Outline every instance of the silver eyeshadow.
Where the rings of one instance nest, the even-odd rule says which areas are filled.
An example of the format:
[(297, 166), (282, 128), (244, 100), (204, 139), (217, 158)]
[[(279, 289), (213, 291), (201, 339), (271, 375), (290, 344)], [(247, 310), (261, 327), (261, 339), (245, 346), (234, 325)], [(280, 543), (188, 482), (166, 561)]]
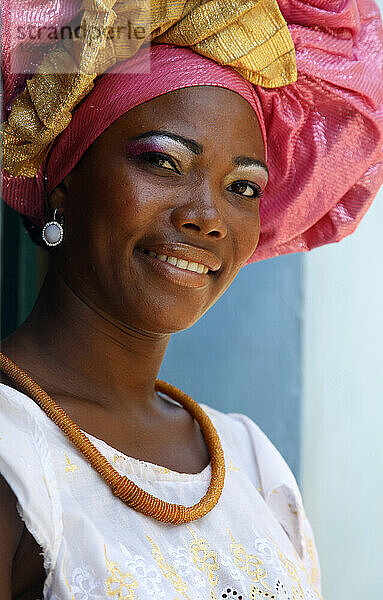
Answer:
[[(129, 141), (127, 145), (127, 150), (135, 155), (148, 152), (155, 152), (169, 154), (170, 157), (178, 161), (181, 167), (187, 168), (191, 166), (193, 161), (193, 157), (190, 153), (190, 150), (185, 147), (182, 143), (165, 135), (156, 135), (158, 136), (145, 137), (141, 136)], [(188, 149), (188, 153), (184, 151)]]
[[(186, 167), (191, 166), (193, 158), (189, 154), (200, 155), (203, 151), (203, 146), (194, 140), (189, 139), (170, 132), (156, 131), (149, 131), (130, 140), (127, 145), (128, 149), (135, 154), (147, 152), (162, 152), (170, 155), (180, 162), (180, 166), (186, 162)], [(244, 156), (238, 156), (233, 159), (233, 166), (237, 167), (249, 177), (251, 173), (258, 179), (261, 173), (264, 187), (267, 183), (269, 172), (266, 164), (262, 160)], [(185, 148), (188, 152), (186, 155)]]
[(258, 185), (263, 189), (265, 188), (268, 182), (268, 172), (266, 172), (263, 166), (243, 165), (235, 169), (235, 177), (232, 172), (228, 177), (229, 181), (229, 185), (233, 183), (242, 179)]

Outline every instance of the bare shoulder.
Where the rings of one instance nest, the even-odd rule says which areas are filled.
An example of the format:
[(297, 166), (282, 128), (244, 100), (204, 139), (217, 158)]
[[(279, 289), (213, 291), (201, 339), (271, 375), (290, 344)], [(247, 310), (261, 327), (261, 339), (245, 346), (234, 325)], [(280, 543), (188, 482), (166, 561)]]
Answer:
[(9, 486), (0, 474), (0, 574), (0, 587), (4, 600), (11, 600), (12, 594), (12, 572), (13, 562), (18, 546), (20, 542), (24, 526), (17, 512), (16, 505), (16, 498)]

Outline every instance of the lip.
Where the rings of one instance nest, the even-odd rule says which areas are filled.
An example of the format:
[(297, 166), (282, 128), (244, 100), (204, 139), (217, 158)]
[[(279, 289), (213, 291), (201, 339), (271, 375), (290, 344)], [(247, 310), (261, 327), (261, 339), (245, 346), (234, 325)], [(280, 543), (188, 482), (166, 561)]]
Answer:
[[(206, 266), (209, 270), (214, 272), (219, 270), (221, 268), (222, 262), (216, 255), (204, 249), (179, 242), (175, 243), (147, 244), (139, 247), (148, 251), (152, 251), (159, 255), (163, 254), (188, 261), (189, 262), (193, 262), (200, 263)], [(190, 273), (195, 274), (191, 270)]]
[(214, 276), (213, 272), (203, 273), (199, 273), (179, 268), (167, 262), (159, 260), (160, 259), (151, 256), (136, 248), (134, 252), (137, 258), (140, 258), (144, 265), (155, 271), (160, 276), (180, 286), (191, 288), (204, 288), (209, 284), (210, 278)]

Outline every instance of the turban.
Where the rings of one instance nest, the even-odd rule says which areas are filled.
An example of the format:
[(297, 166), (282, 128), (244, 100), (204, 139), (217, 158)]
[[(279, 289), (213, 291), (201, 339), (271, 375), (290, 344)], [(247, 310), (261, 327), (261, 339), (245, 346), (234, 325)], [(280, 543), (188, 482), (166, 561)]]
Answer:
[[(132, 6), (148, 6), (136, 3), (83, 1), (82, 8), (88, 19), (86, 40), (61, 45), (45, 55), (33, 76), (22, 85), (15, 77), (13, 88), (5, 86), (5, 95), (12, 96), (12, 89), (24, 88), (6, 104), (7, 120), (3, 129), (3, 197), (7, 203), (39, 227), (43, 224), (44, 172), (49, 192), (70, 172), (93, 141), (115, 120), (134, 106), (175, 89), (198, 85), (215, 85), (236, 91), (251, 105), (258, 118), (266, 148), (270, 178), (261, 202), (261, 232), (259, 244), (249, 262), (291, 252), (303, 251), (341, 239), (353, 231), (369, 207), (383, 180), (383, 36), (379, 10), (372, 0), (354, 1), (334, 7), (334, 1), (322, 0), (320, 9), (313, 0), (300, 2), (265, 0), (183, 0), (151, 2), (150, 13), (142, 15), (141, 7), (135, 23), (145, 22), (149, 37), (130, 43), (105, 37), (98, 44), (89, 39), (90, 23), (106, 30), (114, 23), (127, 23), (127, 14), (132, 17)], [(145, 48), (149, 48), (150, 71), (140, 73), (140, 65), (145, 65)], [(54, 64), (65, 65), (66, 74), (51, 69)], [(69, 63), (74, 60), (77, 66), (72, 73)], [(76, 2), (71, 2), (72, 10), (76, 13)]]

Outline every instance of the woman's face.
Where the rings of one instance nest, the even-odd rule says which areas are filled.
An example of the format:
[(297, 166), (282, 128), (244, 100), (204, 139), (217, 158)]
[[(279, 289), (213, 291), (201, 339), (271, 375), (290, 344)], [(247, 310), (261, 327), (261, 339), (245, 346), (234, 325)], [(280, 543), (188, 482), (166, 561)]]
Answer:
[[(250, 105), (240, 96), (228, 90), (212, 86), (186, 88), (163, 95), (133, 109), (114, 122), (93, 144), (76, 167), (51, 194), (51, 206), (61, 206), (65, 219), (65, 235), (63, 243), (54, 250), (54, 259), (68, 284), (85, 302), (89, 300), (111, 316), (126, 325), (152, 332), (169, 333), (190, 327), (215, 303), (256, 248), (260, 232), (259, 193), (264, 190), (268, 178), (264, 160), (264, 146), (258, 120)], [(194, 271), (186, 270), (186, 260)], [(177, 258), (184, 262), (173, 264)]]

